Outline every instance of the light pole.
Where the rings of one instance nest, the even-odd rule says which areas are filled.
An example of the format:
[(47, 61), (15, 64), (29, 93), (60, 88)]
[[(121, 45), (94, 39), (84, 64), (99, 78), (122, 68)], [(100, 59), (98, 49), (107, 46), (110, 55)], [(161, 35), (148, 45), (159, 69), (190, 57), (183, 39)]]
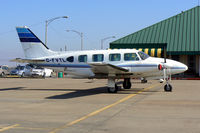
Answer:
[(65, 30), (68, 32), (72, 31), (73, 32), (77, 33), (81, 38), (81, 50), (83, 50), (83, 33), (75, 30)]
[(45, 44), (47, 47), (47, 28), (49, 24), (53, 21), (57, 19), (64, 18), (68, 18), (68, 16), (59, 16), (61, 17), (56, 17), (45, 21)]
[(109, 37), (108, 37), (101, 39), (101, 49), (103, 49), (103, 42), (108, 39), (115, 38), (115, 36), (111, 36)]

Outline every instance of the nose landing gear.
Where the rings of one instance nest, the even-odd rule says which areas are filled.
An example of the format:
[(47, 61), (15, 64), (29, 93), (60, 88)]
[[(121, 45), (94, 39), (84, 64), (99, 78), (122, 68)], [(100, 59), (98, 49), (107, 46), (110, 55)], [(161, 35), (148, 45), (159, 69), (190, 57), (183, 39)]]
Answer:
[(171, 84), (169, 84), (169, 80), (171, 81), (171, 74), (169, 79), (168, 77), (169, 76), (166, 76), (165, 81), (166, 81), (166, 85), (164, 87), (164, 91), (167, 92), (172, 92), (172, 88), (173, 89)]
[(172, 90), (172, 86), (170, 84), (166, 84), (164, 87), (164, 90), (167, 92), (171, 92)]

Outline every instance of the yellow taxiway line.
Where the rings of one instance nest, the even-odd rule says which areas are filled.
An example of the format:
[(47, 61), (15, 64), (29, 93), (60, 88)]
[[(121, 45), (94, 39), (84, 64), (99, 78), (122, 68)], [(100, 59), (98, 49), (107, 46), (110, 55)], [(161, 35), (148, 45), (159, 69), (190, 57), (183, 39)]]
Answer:
[(153, 88), (159, 85), (160, 84), (156, 84), (154, 85), (153, 85), (149, 87), (143, 89), (143, 90), (136, 92), (138, 93), (131, 94), (119, 100), (112, 104), (108, 105), (93, 112), (78, 119), (71, 122), (67, 123), (64, 125), (60, 127), (56, 128), (49, 132), (50, 133), (55, 133), (63, 129), (73, 125), (90, 117), (98, 114), (103, 111), (108, 109), (121, 103), (126, 101), (131, 98), (141, 93), (146, 90)]
[(16, 127), (20, 125), (19, 124), (15, 124), (15, 125), (5, 127), (1, 128), (0, 127), (0, 132), (2, 132)]

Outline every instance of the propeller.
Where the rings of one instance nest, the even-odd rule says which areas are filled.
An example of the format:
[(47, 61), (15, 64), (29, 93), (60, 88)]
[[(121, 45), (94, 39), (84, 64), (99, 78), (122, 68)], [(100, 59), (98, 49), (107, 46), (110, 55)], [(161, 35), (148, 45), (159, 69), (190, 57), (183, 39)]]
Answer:
[[(170, 73), (172, 65), (168, 63), (167, 64), (167, 60), (166, 57), (167, 59), (166, 55), (167, 57), (166, 46), (164, 46), (164, 57), (163, 70), (163, 75), (164, 81), (169, 81), (168, 80), (168, 77), (167, 73), (169, 70), (169, 74)], [(171, 73), (170, 75), (170, 79), (169, 80), (171, 80)], [(167, 80), (166, 80), (166, 79), (167, 79)]]
[[(169, 72), (170, 73), (172, 65), (168, 63), (167, 64), (166, 53), (166, 46), (164, 46), (164, 62), (163, 63), (158, 65), (158, 69), (162, 71), (163, 71), (163, 79), (165, 82), (167, 78), (168, 81), (168, 76), (167, 72)], [(170, 81), (171, 79), (171, 73), (170, 75)]]

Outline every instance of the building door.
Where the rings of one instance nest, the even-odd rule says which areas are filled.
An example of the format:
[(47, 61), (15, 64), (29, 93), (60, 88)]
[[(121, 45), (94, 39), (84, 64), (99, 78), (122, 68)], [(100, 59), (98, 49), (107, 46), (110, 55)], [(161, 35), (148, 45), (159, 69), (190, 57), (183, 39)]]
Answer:
[(188, 69), (187, 73), (191, 75), (195, 75), (196, 73), (196, 69), (195, 71), (196, 67), (196, 56), (192, 55), (188, 55)]
[(171, 59), (173, 60), (180, 61), (180, 56), (178, 55), (171, 55)]

